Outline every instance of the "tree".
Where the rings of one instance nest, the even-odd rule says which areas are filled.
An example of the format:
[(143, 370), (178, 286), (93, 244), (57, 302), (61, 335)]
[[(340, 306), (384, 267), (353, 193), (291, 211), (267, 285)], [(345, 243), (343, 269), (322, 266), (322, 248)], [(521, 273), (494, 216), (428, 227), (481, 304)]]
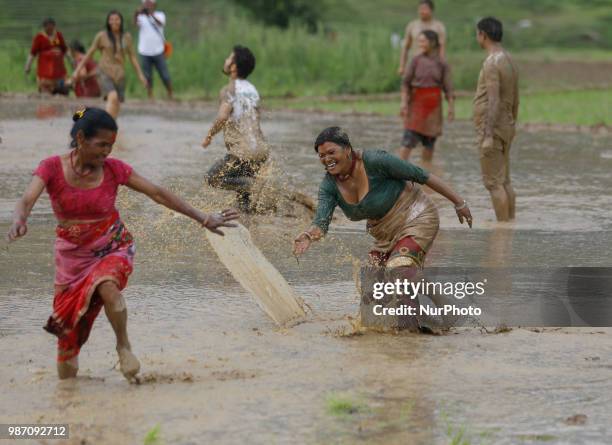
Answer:
[(238, 5), (242, 6), (251, 11), (257, 20), (261, 21), (267, 25), (277, 26), (283, 29), (289, 28), (290, 22), (294, 20), (305, 24), (310, 32), (316, 32), (323, 7), (323, 0), (234, 0)]

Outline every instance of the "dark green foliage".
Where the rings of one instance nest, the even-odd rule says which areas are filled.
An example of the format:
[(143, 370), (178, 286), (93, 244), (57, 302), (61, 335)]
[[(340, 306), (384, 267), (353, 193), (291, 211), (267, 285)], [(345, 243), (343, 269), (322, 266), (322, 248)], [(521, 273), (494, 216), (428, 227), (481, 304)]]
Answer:
[(323, 5), (320, 0), (234, 0), (235, 3), (249, 10), (254, 16), (258, 20), (269, 26), (277, 26), (283, 29), (287, 29), (292, 21), (296, 21), (305, 25), (310, 32), (316, 32), (322, 12)]

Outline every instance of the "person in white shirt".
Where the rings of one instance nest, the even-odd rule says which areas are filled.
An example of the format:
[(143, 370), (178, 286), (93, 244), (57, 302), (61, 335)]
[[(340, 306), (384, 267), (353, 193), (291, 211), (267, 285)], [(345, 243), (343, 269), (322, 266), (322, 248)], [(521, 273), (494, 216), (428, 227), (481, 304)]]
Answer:
[(152, 89), (153, 83), (153, 67), (156, 68), (166, 88), (169, 98), (172, 99), (173, 95), (170, 75), (164, 54), (165, 41), (164, 32), (164, 27), (166, 23), (166, 17), (164, 13), (156, 10), (156, 0), (142, 0), (142, 6), (135, 11), (134, 16), (134, 23), (139, 27), (138, 51), (141, 61), (142, 70), (148, 82), (148, 92), (149, 98), (153, 98), (153, 93)]
[(217, 132), (223, 131), (224, 139), (228, 153), (210, 168), (207, 175), (207, 180), (210, 186), (237, 191), (238, 207), (242, 212), (249, 213), (253, 211), (255, 203), (250, 202), (250, 189), (269, 156), (269, 146), (260, 128), (260, 97), (254, 85), (246, 79), (255, 68), (256, 58), (247, 47), (236, 45), (225, 61), (223, 71), (229, 78), (229, 82), (220, 92), (218, 115), (202, 143), (203, 148), (208, 148)]

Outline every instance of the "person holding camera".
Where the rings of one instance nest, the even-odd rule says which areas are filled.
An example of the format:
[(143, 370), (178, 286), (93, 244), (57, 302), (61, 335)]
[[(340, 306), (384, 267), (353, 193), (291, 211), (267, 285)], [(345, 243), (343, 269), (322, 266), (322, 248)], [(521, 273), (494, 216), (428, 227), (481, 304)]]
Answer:
[(138, 52), (140, 56), (142, 70), (148, 82), (148, 87), (147, 89), (149, 98), (153, 98), (153, 67), (157, 70), (166, 88), (168, 94), (168, 98), (172, 99), (173, 95), (170, 75), (166, 61), (166, 42), (164, 34), (164, 27), (166, 23), (166, 17), (164, 13), (156, 10), (156, 4), (155, 0), (143, 0), (141, 7), (136, 10), (134, 14), (134, 23), (138, 26), (139, 30)]

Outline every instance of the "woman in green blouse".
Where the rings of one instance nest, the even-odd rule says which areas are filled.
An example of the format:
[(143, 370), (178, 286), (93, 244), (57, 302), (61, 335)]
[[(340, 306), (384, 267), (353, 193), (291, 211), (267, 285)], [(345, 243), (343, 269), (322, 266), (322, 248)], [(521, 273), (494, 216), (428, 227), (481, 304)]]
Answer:
[(375, 265), (391, 268), (401, 267), (410, 268), (415, 272), (422, 269), (425, 255), (430, 247), (438, 231), (439, 219), (436, 207), (418, 184), (425, 184), (454, 203), (460, 223), (466, 222), (472, 227), (472, 216), (465, 200), (439, 178), (410, 163), (381, 150), (369, 150), (361, 153), (353, 150), (348, 135), (338, 127), (329, 127), (321, 132), (315, 142), (315, 150), (327, 172), (320, 186), (318, 208), (311, 228), (297, 236), (294, 242), (294, 254), (301, 255), (308, 249), (313, 241), (320, 239), (327, 232), (335, 207), (339, 206), (351, 221), (367, 219), (367, 230), (376, 239), (370, 254), (370, 262)]

